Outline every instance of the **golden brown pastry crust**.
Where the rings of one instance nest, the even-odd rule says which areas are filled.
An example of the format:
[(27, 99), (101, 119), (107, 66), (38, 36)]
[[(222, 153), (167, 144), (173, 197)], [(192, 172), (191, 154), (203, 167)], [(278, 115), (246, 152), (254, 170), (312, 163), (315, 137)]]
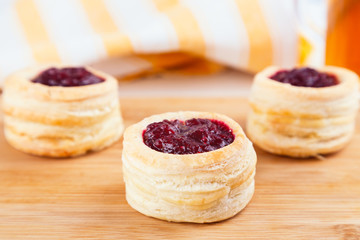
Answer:
[[(254, 180), (256, 160), (256, 154), (251, 143), (247, 138), (239, 125), (230, 118), (216, 113), (196, 112), (174, 112), (151, 116), (127, 128), (124, 134), (123, 154), (122, 156), (124, 177), (126, 185), (126, 197), (129, 204), (143, 214), (165, 220), (179, 222), (195, 222), (199, 223), (220, 221), (232, 217), (244, 208), (250, 200), (254, 191)], [(144, 129), (151, 123), (161, 121), (165, 119), (171, 120), (175, 119), (186, 120), (193, 118), (199, 118), (216, 119), (224, 122), (232, 128), (236, 138), (233, 143), (217, 150), (203, 153), (182, 155), (162, 153), (154, 150), (144, 144), (142, 134)]]
[(51, 87), (31, 81), (36, 75), (51, 66), (36, 66), (15, 73), (7, 79), (4, 86), (3, 103), (5, 137), (12, 146), (24, 152), (36, 155), (52, 157), (66, 157), (80, 155), (90, 151), (96, 151), (108, 146), (120, 138), (123, 131), (123, 122), (120, 113), (117, 91), (117, 81), (109, 75), (86, 66), (87, 70), (105, 79), (103, 83), (74, 87)]
[(307, 157), (336, 152), (345, 146), (349, 141), (354, 131), (355, 119), (358, 108), (358, 78), (356, 74), (343, 68), (326, 66), (317, 70), (331, 73), (336, 75), (341, 82), (337, 85), (321, 88), (299, 87), (281, 83), (268, 78), (281, 68), (275, 67), (269, 67), (255, 76), (255, 79), (252, 87), (250, 99), (251, 110), (248, 116), (247, 123), (247, 132), (251, 140), (257, 145), (263, 149), (272, 153), (294, 157)]

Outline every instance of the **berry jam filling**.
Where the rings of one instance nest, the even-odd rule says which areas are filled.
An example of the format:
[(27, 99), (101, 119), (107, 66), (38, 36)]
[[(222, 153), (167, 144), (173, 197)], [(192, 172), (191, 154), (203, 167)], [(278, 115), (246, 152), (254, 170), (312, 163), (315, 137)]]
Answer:
[(330, 74), (322, 72), (319, 72), (311, 68), (305, 67), (303, 68), (295, 68), (291, 70), (281, 70), (270, 76), (270, 78), (279, 82), (286, 83), (293, 85), (293, 86), (310, 87), (318, 88), (323, 87), (327, 87), (339, 84), (339, 81), (335, 75)]
[(106, 80), (93, 74), (82, 67), (68, 67), (66, 68), (50, 68), (40, 73), (37, 77), (31, 81), (35, 83), (40, 83), (49, 86), (53, 86), (72, 87), (88, 85), (100, 83)]
[(231, 128), (222, 121), (196, 118), (195, 118), (184, 121), (174, 120), (164, 120), (161, 122), (156, 122), (148, 125), (143, 134), (143, 142), (149, 147), (160, 152), (174, 154), (194, 154), (212, 151), (226, 146), (230, 144), (234, 141), (235, 137)]

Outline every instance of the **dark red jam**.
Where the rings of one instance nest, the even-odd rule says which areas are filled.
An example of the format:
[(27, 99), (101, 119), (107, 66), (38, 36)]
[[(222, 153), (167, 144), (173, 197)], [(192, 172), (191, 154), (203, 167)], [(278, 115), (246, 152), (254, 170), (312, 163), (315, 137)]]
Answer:
[(334, 86), (332, 85), (336, 85), (340, 82), (335, 75), (323, 72), (319, 72), (311, 68), (305, 67), (303, 68), (295, 68), (291, 70), (281, 70), (270, 76), (270, 78), (279, 82), (286, 83), (290, 84), (294, 86), (308, 87), (312, 87), (316, 88)]
[(106, 80), (93, 74), (82, 67), (68, 67), (66, 68), (50, 68), (40, 73), (37, 77), (31, 81), (35, 83), (40, 83), (49, 86), (53, 86), (72, 87), (88, 85), (100, 83)]
[(228, 125), (221, 121), (197, 118), (193, 118), (185, 121), (175, 120), (164, 120), (161, 122), (156, 122), (148, 125), (143, 134), (143, 140), (146, 145), (155, 150), (161, 152), (173, 154), (194, 154), (212, 151), (226, 146), (232, 143), (235, 137), (232, 131)]

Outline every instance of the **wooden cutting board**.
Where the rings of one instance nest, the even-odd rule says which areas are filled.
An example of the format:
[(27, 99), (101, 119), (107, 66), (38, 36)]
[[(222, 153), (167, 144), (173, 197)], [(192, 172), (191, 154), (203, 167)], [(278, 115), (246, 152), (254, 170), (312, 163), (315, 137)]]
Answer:
[[(314, 159), (298, 160), (272, 155), (256, 148), (258, 158), (255, 195), (245, 210), (231, 219), (216, 224), (197, 224), (171, 223), (144, 216), (134, 210), (126, 203), (124, 185), (121, 168), (121, 141), (104, 151), (70, 159), (52, 159), (29, 156), (13, 149), (6, 143), (2, 131), (0, 135), (0, 239), (141, 239), (300, 239), (360, 239), (360, 122), (351, 143), (341, 152), (328, 156), (323, 160)], [(134, 123), (149, 115), (168, 111), (189, 110), (214, 111), (228, 115), (244, 126), (248, 105), (245, 99), (162, 99), (121, 99), (122, 110), (126, 125)]]

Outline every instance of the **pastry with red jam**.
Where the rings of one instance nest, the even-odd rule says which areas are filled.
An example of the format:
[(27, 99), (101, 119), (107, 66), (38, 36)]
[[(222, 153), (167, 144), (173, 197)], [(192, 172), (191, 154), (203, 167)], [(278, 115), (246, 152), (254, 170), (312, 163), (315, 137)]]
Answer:
[(247, 120), (247, 132), (251, 140), (261, 148), (271, 153), (293, 157), (318, 157), (324, 154), (332, 153), (340, 150), (349, 142), (353, 134), (355, 126), (355, 119), (358, 109), (358, 76), (351, 71), (340, 67), (326, 66), (318, 69), (307, 67), (302, 67), (290, 69), (284, 69), (277, 67), (269, 67), (256, 75), (253, 84), (250, 97), (251, 110)]
[(22, 70), (13, 74), (5, 81), (3, 97), (3, 104), (5, 136), (10, 145), (17, 149), (30, 154), (49, 157), (69, 157), (81, 155), (91, 151), (100, 150), (110, 145), (119, 139), (123, 131), (123, 122), (120, 112), (117, 90), (117, 80), (109, 75), (89, 67), (40, 66)]
[(220, 221), (232, 217), (242, 210), (250, 201), (254, 192), (254, 180), (256, 160), (256, 154), (252, 145), (239, 125), (233, 120), (221, 114), (202, 112), (174, 112), (151, 116), (127, 128), (124, 133), (123, 152), (122, 157), (124, 178), (126, 186), (126, 200), (135, 209), (145, 215), (169, 221), (180, 222), (191, 222), (200, 223)]

